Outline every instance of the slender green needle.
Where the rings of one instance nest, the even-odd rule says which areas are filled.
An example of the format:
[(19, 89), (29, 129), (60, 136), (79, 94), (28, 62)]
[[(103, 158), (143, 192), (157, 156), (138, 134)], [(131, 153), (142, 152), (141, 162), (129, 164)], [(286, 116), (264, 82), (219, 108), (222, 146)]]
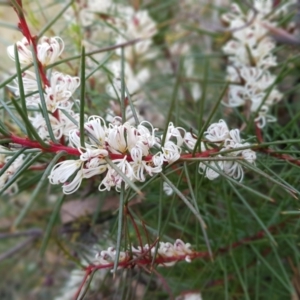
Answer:
[(45, 253), (51, 234), (52, 231), (58, 216), (62, 205), (66, 195), (64, 194), (62, 194), (57, 200), (53, 209), (53, 211), (52, 213), (45, 232), (40, 251), (40, 255), (43, 257)]
[(31, 195), (29, 199), (14, 222), (14, 228), (18, 227), (21, 222), (24, 218), (33, 204), (43, 187), (48, 178), (48, 176), (56, 163), (62, 156), (66, 154), (65, 152), (60, 152), (56, 154), (56, 155), (48, 165), (40, 179), (38, 184)]
[(85, 134), (84, 123), (84, 119), (85, 113), (84, 115), (85, 99), (85, 86), (86, 82), (85, 73), (85, 49), (86, 48), (82, 47), (81, 58), (81, 71), (80, 80), (81, 84), (80, 95), (80, 125), (80, 144), (82, 148), (85, 148)]

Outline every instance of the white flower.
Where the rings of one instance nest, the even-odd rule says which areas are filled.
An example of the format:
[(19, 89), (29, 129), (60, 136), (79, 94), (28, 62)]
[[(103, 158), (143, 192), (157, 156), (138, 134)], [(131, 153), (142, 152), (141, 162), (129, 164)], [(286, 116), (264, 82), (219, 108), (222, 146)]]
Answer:
[[(165, 142), (167, 142), (171, 140), (175, 140), (176, 141), (176, 145), (180, 147), (183, 143), (184, 142), (184, 138), (182, 137), (181, 130), (185, 136), (185, 131), (183, 128), (179, 127), (174, 127), (173, 123), (171, 121), (168, 126), (168, 128), (166, 134)], [(163, 136), (161, 136), (161, 139), (163, 139)]]
[(64, 43), (62, 39), (58, 36), (49, 38), (45, 36), (40, 39), (38, 44), (37, 47), (38, 58), (41, 63), (46, 66), (55, 62), (64, 50)]
[(83, 171), (83, 176), (84, 178), (88, 178), (104, 173), (107, 169), (108, 168), (107, 163), (104, 159), (98, 157), (94, 157), (90, 159), (86, 162), (82, 171)]
[[(220, 173), (216, 171), (207, 166), (203, 163), (200, 163), (199, 166), (198, 170), (200, 174), (205, 174), (205, 178), (206, 176), (209, 180), (213, 180), (219, 177)], [(224, 166), (224, 162), (222, 161), (212, 161), (208, 163), (215, 169), (218, 170), (223, 171)], [(221, 156), (217, 156), (220, 157), (221, 159)]]
[(160, 256), (167, 258), (174, 258), (175, 260), (170, 262), (166, 262), (160, 265), (167, 266), (173, 266), (176, 262), (176, 258), (178, 259), (185, 256), (186, 263), (187, 262), (191, 262), (191, 258), (190, 255), (194, 252), (190, 249), (191, 247), (192, 246), (188, 243), (184, 243), (181, 239), (177, 239), (174, 244), (161, 242), (160, 241), (158, 249), (157, 251)]
[(121, 125), (114, 125), (110, 124), (109, 127), (108, 135), (107, 136), (108, 150), (112, 153), (116, 154), (125, 153), (127, 149), (126, 134), (126, 130), (125, 126)]
[[(59, 113), (59, 119), (62, 124), (64, 124), (63, 129), (63, 135), (68, 137), (69, 136), (69, 132), (77, 128), (77, 125), (72, 122), (69, 117), (68, 117), (63, 113)], [(78, 124), (79, 124), (79, 120), (80, 116), (79, 113), (74, 113), (71, 109), (68, 112), (77, 123)]]
[[(110, 247), (106, 250), (104, 250), (99, 253), (97, 253), (95, 257), (97, 259), (93, 263), (97, 265), (104, 265), (111, 264), (115, 261), (117, 252), (116, 251), (114, 247)], [(120, 263), (128, 259), (129, 257), (127, 253), (122, 251), (120, 251), (118, 260), (119, 262)]]
[[(78, 129), (78, 128), (74, 129), (69, 132), (69, 142), (72, 147), (79, 149), (80, 148), (81, 150), (80, 133)], [(85, 148), (89, 147), (88, 146), (86, 142), (85, 144)]]
[[(254, 164), (256, 159), (256, 154), (253, 150), (249, 149), (246, 149), (242, 151), (242, 157), (248, 162), (252, 164)], [(244, 143), (246, 144), (242, 144), (245, 145), (249, 145), (248, 143)]]
[[(28, 71), (26, 71), (22, 73), (22, 77), (23, 87), (25, 95), (29, 93), (30, 93), (34, 92), (38, 90), (38, 87), (35, 73), (27, 70)], [(14, 79), (15, 86), (8, 85), (8, 87), (12, 89), (14, 92), (16, 96), (20, 96), (18, 79)]]
[(151, 176), (153, 176), (153, 174), (160, 173), (162, 170), (163, 159), (163, 155), (159, 152), (151, 158), (153, 159), (149, 161), (139, 160), (141, 161), (135, 161), (131, 162), (132, 169), (133, 171), (133, 175), (135, 179), (141, 182), (144, 182), (146, 178), (144, 173), (146, 173)]
[(140, 182), (144, 182), (146, 179), (145, 173), (145, 169), (146, 163), (143, 161), (136, 162), (138, 161), (131, 163), (132, 168), (133, 172), (133, 176), (136, 177), (134, 178)]
[(184, 243), (182, 240), (178, 239), (177, 239), (174, 244), (174, 248), (176, 252), (177, 255), (191, 254), (194, 252), (191, 249), (191, 244), (189, 243)]
[[(105, 142), (107, 133), (107, 129), (106, 124), (103, 118), (96, 116), (91, 116), (90, 118), (89, 116), (88, 122), (86, 122), (84, 126), (85, 130), (93, 136), (97, 141), (97, 145), (100, 146), (105, 146)], [(91, 143), (95, 143), (95, 142), (91, 137), (90, 139)]]
[[(79, 187), (83, 178), (83, 173), (82, 169), (83, 163), (81, 160), (66, 160), (64, 161), (59, 163), (55, 165), (51, 171), (50, 175), (48, 177), (51, 184), (59, 184), (64, 183), (63, 188), (63, 192), (66, 194), (70, 194), (76, 191)], [(76, 171), (77, 171), (76, 175), (72, 178), (71, 183), (67, 181), (73, 176)]]
[(131, 165), (127, 160), (127, 156), (123, 156), (125, 157), (121, 160), (113, 160), (113, 163), (120, 169), (122, 173), (126, 175), (127, 178), (129, 178), (129, 180), (134, 181), (134, 177), (133, 170)]
[[(19, 60), (20, 64), (28, 64), (32, 63), (32, 54), (29, 43), (26, 37), (23, 37), (22, 40), (17, 42), (16, 45), (18, 52)], [(9, 58), (15, 61), (14, 47), (16, 46), (12, 45), (7, 47), (7, 51)]]
[(212, 142), (220, 142), (224, 141), (228, 136), (229, 138), (229, 130), (225, 121), (224, 120), (220, 120), (218, 123), (214, 123), (209, 126), (207, 130), (207, 131), (204, 132), (204, 135), (206, 139)]
[[(21, 167), (25, 158), (25, 154), (21, 154), (16, 158), (8, 168), (0, 177), (0, 190), (2, 190), (5, 185)], [(12, 195), (18, 192), (18, 188), (17, 181), (10, 186), (10, 187), (6, 189), (4, 193), (10, 195)], [(6, 163), (8, 163), (12, 157), (13, 156), (9, 156), (5, 157), (5, 155), (1, 154), (0, 155), (0, 170), (2, 169), (2, 165), (4, 167)], [(4, 147), (0, 146), (0, 150), (6, 150)]]
[[(29, 118), (32, 124), (37, 130), (39, 135), (43, 140), (45, 139), (49, 139), (49, 132), (44, 116), (41, 114), (36, 114), (35, 118), (34, 116)], [(52, 130), (55, 138), (58, 140), (63, 136), (64, 132), (64, 128), (65, 124), (61, 122), (61, 121), (49, 114), (49, 118)]]
[(181, 148), (175, 144), (175, 143), (171, 141), (167, 141), (164, 145), (165, 146), (161, 148), (163, 152), (164, 160), (171, 164), (178, 160), (180, 158)]
[(268, 115), (269, 109), (270, 108), (266, 105), (263, 105), (258, 113), (258, 117), (255, 118), (255, 121), (258, 127), (261, 128), (265, 127), (266, 124), (271, 122), (275, 122), (277, 121), (276, 117), (272, 116), (269, 113)]
[(83, 171), (81, 168), (76, 174), (76, 175), (72, 180), (71, 182), (65, 182), (63, 186), (63, 193), (66, 194), (71, 194), (78, 190), (79, 186), (80, 187), (83, 177)]
[[(80, 84), (80, 80), (78, 77), (74, 77), (57, 72), (51, 73), (50, 86), (46, 86), (44, 96), (46, 103), (48, 111), (54, 112), (58, 108), (62, 109), (71, 110), (72, 104), (68, 101), (71, 97), (74, 92)], [(35, 73), (29, 71), (25, 71), (22, 75), (23, 86), (25, 94), (34, 92), (38, 90), (38, 86), (36, 77)], [(29, 106), (33, 106), (37, 107), (41, 104), (40, 95), (37, 93), (26, 98), (26, 104)], [(14, 79), (15, 86), (8, 86), (14, 91), (17, 96), (20, 96), (18, 80)]]
[(145, 164), (145, 169), (148, 175), (153, 176), (153, 174), (159, 173), (162, 172), (162, 164), (158, 164), (158, 161), (161, 161), (161, 157), (159, 153), (158, 155), (160, 156), (157, 160), (157, 154), (152, 157), (152, 161), (147, 161)]
[[(158, 144), (158, 138), (155, 137), (155, 132), (157, 131), (150, 122), (144, 121), (137, 126), (137, 130), (139, 134), (142, 138), (143, 142), (147, 143), (147, 145), (151, 148), (156, 145)], [(151, 131), (145, 126), (143, 124), (148, 125), (151, 129)]]
[(140, 135), (138, 131), (132, 126), (128, 123), (126, 123), (123, 125), (126, 129), (126, 132), (127, 148), (130, 152), (131, 155), (134, 160), (141, 160), (143, 155), (144, 156), (148, 155), (149, 151), (149, 147), (148, 143), (147, 138), (142, 135)]
[[(145, 83), (149, 80), (150, 76), (150, 72), (148, 68), (141, 68), (138, 72), (134, 72), (130, 64), (125, 61), (124, 70), (124, 79), (126, 87), (130, 94), (134, 94), (138, 92)], [(121, 98), (121, 61), (114, 61), (109, 64), (109, 68), (112, 72), (114, 76), (113, 85), (109, 84), (106, 88), (108, 94), (115, 98)], [(124, 93), (127, 95), (127, 92)]]
[[(39, 41), (37, 45), (37, 56), (42, 65), (48, 65), (54, 63), (64, 50), (64, 44), (63, 40), (59, 37), (53, 37), (49, 38), (44, 36)], [(18, 52), (19, 60), (20, 64), (29, 64), (33, 62), (33, 57), (30, 45), (27, 39), (24, 36), (23, 39), (16, 43)], [(14, 45), (7, 47), (7, 51), (9, 56), (12, 60), (15, 60), (14, 49)]]
[(241, 181), (242, 181), (244, 176), (244, 172), (242, 167), (238, 162), (234, 161), (224, 161), (223, 164), (223, 169), (226, 174), (236, 180)]
[[(250, 100), (250, 111), (259, 114), (255, 120), (260, 128), (264, 127), (267, 122), (274, 122), (276, 119), (268, 114), (269, 107), (275, 104), (281, 100), (282, 96), (273, 85), (275, 81), (276, 77), (266, 70), (277, 65), (276, 57), (273, 51), (276, 45), (274, 40), (270, 37), (269, 32), (270, 28), (278, 28), (278, 18), (287, 13), (287, 9), (291, 4), (296, 3), (296, 0), (286, 1), (285, 4), (274, 7), (272, 0), (254, 0), (253, 3), (255, 10), (249, 10), (246, 14), (241, 10), (237, 4), (232, 5), (231, 11), (221, 17), (232, 31), (232, 38), (223, 48), (223, 52), (228, 55), (229, 66), (227, 70), (229, 80), (239, 83), (241, 85), (230, 85), (228, 91), (227, 102), (222, 104), (232, 107), (246, 105)], [(269, 87), (273, 90), (268, 91)]]
[(81, 153), (80, 157), (81, 161), (88, 161), (93, 158), (98, 157), (102, 158), (108, 156), (108, 151), (104, 149), (101, 149), (87, 148), (82, 151), (83, 149), (79, 148), (78, 149)]
[(234, 107), (245, 105), (246, 101), (245, 96), (246, 91), (244, 86), (234, 85), (230, 85), (228, 89), (228, 103), (224, 102), (222, 102), (225, 106)]
[(108, 165), (108, 170), (105, 177), (104, 178), (98, 187), (99, 191), (106, 191), (104, 190), (110, 191), (112, 187), (116, 187), (116, 190), (120, 190), (121, 186), (121, 184), (123, 180), (119, 174), (117, 173), (115, 169), (109, 166)]
[(50, 82), (50, 86), (45, 89), (46, 94), (45, 98), (48, 110), (54, 112), (58, 108), (65, 109), (65, 104), (71, 97), (74, 92), (80, 84), (80, 80), (79, 77), (74, 77), (57, 72), (53, 72)]
[[(125, 26), (125, 30), (120, 30), (122, 34), (119, 35), (116, 42), (117, 44), (126, 42), (127, 41), (139, 38), (143, 39), (131, 46), (125, 48), (124, 51), (126, 61), (130, 62), (134, 62), (137, 58), (142, 59), (151, 59), (156, 56), (156, 52), (150, 52), (149, 49), (152, 44), (151, 38), (155, 35), (157, 31), (156, 24), (150, 16), (149, 17), (148, 11), (144, 10), (139, 11), (129, 10), (129, 14), (126, 19), (124, 24)], [(117, 48), (116, 53), (121, 56), (121, 50)]]
[(185, 132), (184, 141), (185, 145), (191, 150), (194, 150), (197, 140), (194, 135), (189, 132)]
[(164, 155), (160, 152), (156, 153), (156, 154), (152, 156), (152, 161), (154, 165), (158, 167), (162, 167), (162, 166), (164, 162)]
[[(116, 191), (120, 192), (121, 188), (121, 184), (123, 181), (123, 179), (115, 169), (108, 165), (108, 167), (107, 165), (108, 170), (105, 177), (100, 184), (98, 189), (101, 191), (107, 190), (110, 191), (111, 187), (115, 187)], [(115, 164), (116, 168), (119, 168), (122, 173), (130, 180), (134, 182), (135, 180), (134, 172), (132, 166), (127, 160), (127, 156), (126, 156), (122, 159), (117, 159), (113, 160), (114, 165)], [(125, 188), (129, 187), (127, 186), (129, 185), (125, 184)]]

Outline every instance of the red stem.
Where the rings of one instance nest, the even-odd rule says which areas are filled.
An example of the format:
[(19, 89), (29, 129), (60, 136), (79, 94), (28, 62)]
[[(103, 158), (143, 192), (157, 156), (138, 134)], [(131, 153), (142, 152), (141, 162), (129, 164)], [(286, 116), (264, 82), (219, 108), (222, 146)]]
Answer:
[[(39, 142), (30, 140), (30, 139), (17, 136), (13, 134), (11, 134), (10, 138), (12, 143), (18, 144), (24, 146), (24, 147), (41, 149), (44, 152), (52, 153), (56, 153), (60, 151), (64, 151), (69, 154), (72, 155), (76, 156), (80, 156), (81, 154), (77, 148), (74, 148), (60, 144), (55, 144), (50, 142), (47, 146), (49, 147), (46, 147), (42, 146)], [(213, 153), (219, 152), (218, 151), (218, 149), (211, 149), (200, 153), (196, 153), (194, 156), (190, 153), (181, 155), (181, 159), (191, 158), (198, 157), (208, 157)], [(109, 158), (113, 160), (118, 159), (123, 159), (126, 155), (127, 157), (127, 161), (129, 162), (133, 161), (131, 156), (127, 154), (116, 154), (110, 153)], [(144, 158), (145, 161), (151, 161), (153, 156), (154, 155), (149, 155)]]
[(130, 218), (137, 235), (141, 249), (143, 250), (143, 245), (140, 232), (136, 223), (128, 207), (127, 206), (126, 204), (124, 210), (126, 216), (127, 214)]
[(33, 45), (33, 47), (35, 54), (41, 79), (44, 85), (46, 86), (50, 86), (50, 84), (46, 76), (46, 74), (44, 69), (41, 63), (38, 58), (37, 51), (36, 37), (32, 36), (28, 25), (24, 14), (23, 9), (22, 0), (16, 0), (19, 7), (13, 7), (16, 12), (18, 16), (19, 20), (18, 26), (20, 30), (29, 43)]
[[(148, 250), (143, 253), (138, 257), (133, 258), (129, 258), (119, 263), (118, 266), (125, 268), (132, 267), (136, 265), (141, 267), (153, 264), (153, 259), (150, 254), (152, 246)], [(265, 236), (265, 231), (260, 231), (253, 236), (247, 237), (224, 248), (219, 248), (215, 254), (223, 254), (233, 249), (235, 249), (249, 242), (254, 241), (261, 239)], [(114, 267), (114, 263), (110, 263), (105, 265), (90, 265), (86, 267), (86, 273), (84, 278), (78, 290), (74, 299), (76, 300), (89, 275), (94, 271), (101, 269), (111, 269)], [(171, 257), (167, 257), (157, 256), (154, 261), (156, 265), (160, 264), (162, 265), (171, 262), (176, 262), (181, 261), (186, 259), (186, 254), (181, 256)], [(188, 256), (193, 260), (197, 258), (209, 258), (210, 254), (207, 252), (197, 252), (195, 251)], [(286, 225), (285, 221), (281, 223), (270, 227), (268, 229), (271, 233)], [(268, 247), (267, 251), (271, 250)], [(154, 245), (157, 243), (155, 241)]]
[[(143, 252), (140, 257), (137, 257), (133, 259), (129, 258), (119, 263), (118, 266), (125, 268), (132, 267), (136, 265), (141, 267), (143, 266), (152, 265), (153, 259), (150, 254), (151, 248), (148, 250), (143, 254)], [(215, 253), (223, 254), (227, 252), (231, 249), (234, 249), (245, 244), (250, 241), (258, 240), (264, 237), (266, 232), (260, 231), (255, 235), (241, 240), (230, 245), (225, 248), (221, 248)], [(89, 265), (86, 269), (86, 273), (80, 286), (75, 295), (74, 300), (76, 300), (78, 297), (89, 275), (93, 272), (97, 270), (104, 269), (110, 269), (114, 267), (114, 263), (110, 263), (105, 265)], [(166, 264), (170, 262), (176, 262), (185, 260), (186, 255), (180, 255), (182, 256), (169, 257), (157, 256), (154, 261), (154, 265), (162, 265)], [(194, 252), (189, 255), (192, 261), (197, 258), (209, 258), (210, 256), (208, 252)], [(270, 231), (274, 231), (278, 226), (274, 226), (269, 228)]]
[[(27, 138), (20, 137), (13, 134), (12, 133), (10, 137), (12, 143), (15, 143), (24, 146), (24, 147), (41, 149), (42, 151), (50, 153), (56, 153), (60, 151), (64, 151), (70, 155), (78, 156), (82, 155), (78, 149), (63, 145), (64, 144), (55, 144), (50, 142), (46, 148), (37, 141), (33, 141)], [(277, 153), (273, 150), (268, 148), (261, 147), (257, 147), (255, 150), (268, 154), (272, 156), (292, 163), (300, 166), (300, 160), (289, 155)], [(191, 153), (186, 153), (181, 155), (179, 161), (190, 158), (198, 158), (202, 157), (203, 158), (210, 157), (213, 153), (217, 153), (220, 149), (210, 149), (203, 152), (197, 153), (194, 155)], [(133, 161), (132, 157), (128, 154), (116, 154), (110, 153), (109, 158), (113, 160), (122, 159), (126, 156), (126, 160), (129, 162)], [(256, 133), (257, 139), (259, 143), (263, 143), (263, 139), (261, 129), (256, 125)], [(153, 156), (151, 154), (144, 157), (144, 161), (151, 161)]]
[(35, 148), (43, 150), (45, 152), (49, 152), (56, 153), (62, 151), (64, 151), (71, 155), (80, 156), (81, 154), (78, 150), (78, 149), (58, 144), (49, 143), (47, 148), (41, 145), (37, 141), (33, 141), (27, 138), (23, 138), (16, 136), (12, 134), (10, 137), (12, 141), (12, 143), (14, 143), (30, 148)]
[[(258, 148), (257, 150), (268, 154), (279, 159), (283, 160), (288, 161), (296, 165), (300, 166), (300, 161), (299, 159), (286, 154), (275, 153), (277, 152), (269, 148)], [(259, 143), (263, 143), (264, 142), (262, 133), (261, 128), (258, 127), (256, 122), (255, 132), (256, 130), (256, 136)]]
[(88, 268), (87, 267), (85, 275), (80, 286), (77, 291), (74, 297), (74, 300), (76, 300), (79, 296), (82, 289), (89, 275), (92, 273), (92, 269)]

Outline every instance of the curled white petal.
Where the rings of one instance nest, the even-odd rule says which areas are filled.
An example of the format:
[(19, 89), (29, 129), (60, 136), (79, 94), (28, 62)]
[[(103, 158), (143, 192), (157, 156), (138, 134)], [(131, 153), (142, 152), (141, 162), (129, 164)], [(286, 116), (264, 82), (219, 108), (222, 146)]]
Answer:
[(49, 178), (51, 184), (57, 184), (64, 183), (83, 165), (82, 161), (78, 160), (66, 160), (55, 165), (51, 171), (51, 172), (48, 178)]
[(224, 120), (220, 120), (218, 123), (214, 123), (209, 126), (207, 130), (207, 131), (204, 132), (204, 135), (206, 139), (212, 142), (219, 142), (224, 141), (228, 136), (229, 138), (229, 130), (225, 121)]
[(65, 182), (63, 185), (63, 190), (64, 194), (71, 194), (75, 192), (80, 187), (83, 177), (83, 172), (81, 168), (77, 173), (75, 177), (73, 178), (71, 182)]
[(163, 190), (167, 196), (171, 196), (174, 192), (170, 185), (168, 183), (164, 182), (163, 185)]
[(175, 143), (171, 141), (167, 141), (164, 146), (165, 147), (162, 147), (163, 154), (165, 161), (166, 161), (171, 164), (178, 160), (180, 158), (181, 148), (175, 144)]

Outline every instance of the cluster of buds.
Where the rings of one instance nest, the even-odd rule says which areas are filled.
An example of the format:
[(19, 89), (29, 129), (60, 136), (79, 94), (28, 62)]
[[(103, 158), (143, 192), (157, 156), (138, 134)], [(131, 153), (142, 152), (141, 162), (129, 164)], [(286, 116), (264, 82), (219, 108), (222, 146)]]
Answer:
[(229, 64), (227, 68), (228, 80), (235, 83), (230, 85), (228, 91), (227, 98), (224, 104), (230, 107), (237, 107), (249, 104), (251, 112), (257, 114), (255, 121), (260, 128), (264, 127), (267, 122), (273, 122), (277, 119), (269, 113), (270, 107), (277, 103), (281, 100), (282, 95), (275, 87), (276, 76), (272, 75), (268, 69), (277, 65), (275, 54), (272, 52), (276, 46), (275, 41), (269, 36), (269, 29), (278, 27), (276, 20), (280, 15), (287, 13), (287, 8), (296, 2), (295, 0), (287, 1), (284, 5), (277, 7), (273, 7), (273, 0), (253, 0), (253, 9), (244, 14), (239, 6), (235, 3), (231, 5), (231, 12), (223, 15), (222, 19), (232, 33), (232, 39), (223, 47), (223, 51), (228, 57)]
[[(153, 128), (151, 123), (144, 121), (136, 127), (127, 122), (122, 124), (120, 118), (115, 117), (109, 125), (100, 117), (92, 115), (84, 125), (85, 133), (87, 140), (81, 146), (79, 129), (70, 130), (69, 139), (72, 147), (77, 148), (81, 154), (78, 160), (65, 160), (54, 166), (49, 177), (51, 184), (63, 184), (63, 193), (68, 194), (75, 192), (80, 186), (83, 179), (92, 177), (96, 175), (105, 174), (98, 188), (100, 191), (109, 190), (113, 187), (120, 192), (122, 182), (125, 182), (125, 189), (128, 185), (124, 177), (125, 175), (130, 182), (144, 182), (147, 175), (151, 176), (161, 172), (164, 163), (171, 164), (179, 160), (182, 152), (188, 153), (195, 148), (197, 140), (192, 134), (179, 127), (174, 127), (173, 123), (169, 123), (165, 138), (156, 134), (157, 129)], [(230, 150), (241, 147), (250, 147), (249, 143), (243, 143), (238, 129), (230, 130), (222, 119), (219, 123), (212, 124), (205, 133), (206, 142), (201, 145), (202, 151), (212, 149), (210, 145), (214, 143), (214, 147), (218, 147), (221, 151)], [(233, 178), (243, 180), (243, 169), (237, 161), (222, 161), (223, 156), (219, 154), (219, 168)], [(237, 150), (224, 154), (224, 157), (240, 157), (253, 164), (256, 158), (255, 152), (249, 149), (243, 150)], [(209, 179), (218, 178), (218, 173), (200, 163), (199, 168), (200, 173), (204, 172)]]
[[(120, 251), (118, 259), (119, 264), (119, 268), (128, 266), (132, 261), (136, 264), (149, 264), (153, 263), (153, 257), (155, 256), (154, 263), (160, 266), (168, 267), (173, 266), (176, 262), (184, 260), (190, 263), (192, 260), (195, 252), (191, 248), (191, 244), (182, 242), (182, 240), (178, 239), (173, 244), (168, 242), (159, 242), (157, 249), (153, 245), (151, 246), (147, 244), (143, 247), (139, 246), (136, 248), (132, 246), (130, 250), (126, 251)], [(94, 265), (97, 266), (112, 268), (117, 255), (117, 251), (114, 247), (110, 247), (106, 250), (101, 251), (96, 254), (96, 258), (93, 262)]]
[[(238, 159), (241, 158), (245, 161), (251, 164), (255, 163), (256, 157), (256, 153), (249, 148), (245, 149), (245, 147), (250, 146), (250, 144), (241, 139), (239, 130), (237, 129), (229, 130), (227, 125), (224, 120), (220, 120), (219, 123), (215, 123), (210, 125), (206, 132), (204, 132), (205, 139), (220, 149), (220, 153), (217, 157), (220, 159), (217, 161), (211, 161), (205, 164), (200, 162), (199, 167), (199, 172), (204, 173), (207, 178), (211, 180), (217, 178), (221, 174), (217, 171), (222, 171), (229, 176), (237, 180), (241, 181), (244, 176), (244, 172), (242, 166), (239, 164)], [(222, 157), (227, 158), (232, 158), (232, 160), (222, 160)], [(202, 144), (202, 148), (203, 147), (207, 148), (208, 143), (207, 145)], [(226, 152), (223, 155), (222, 152)]]
[[(44, 116), (40, 113), (39, 108), (44, 100), (47, 109), (55, 138), (59, 139), (63, 136), (68, 136), (70, 129), (77, 127), (61, 110), (66, 111), (77, 123), (79, 120), (79, 115), (73, 112), (72, 107), (74, 103), (72, 99), (73, 94), (80, 84), (80, 78), (74, 77), (58, 72), (52, 70), (50, 77), (44, 85), (43, 100), (38, 91), (38, 83), (36, 75), (34, 72), (27, 70), (22, 75), (22, 83), (27, 107), (35, 109), (29, 117), (30, 120), (42, 139), (49, 140), (49, 133)], [(42, 37), (36, 47), (36, 54), (39, 61), (43, 66), (47, 66), (55, 62), (63, 52), (64, 48), (64, 41), (59, 37)], [(25, 37), (22, 40), (16, 43), (20, 64), (29, 64), (33, 62), (33, 52), (34, 50)], [(18, 80), (15, 78), (13, 86), (9, 86), (16, 96), (20, 96), (20, 88)], [(8, 56), (15, 61), (14, 49), (13, 45), (7, 48)]]

